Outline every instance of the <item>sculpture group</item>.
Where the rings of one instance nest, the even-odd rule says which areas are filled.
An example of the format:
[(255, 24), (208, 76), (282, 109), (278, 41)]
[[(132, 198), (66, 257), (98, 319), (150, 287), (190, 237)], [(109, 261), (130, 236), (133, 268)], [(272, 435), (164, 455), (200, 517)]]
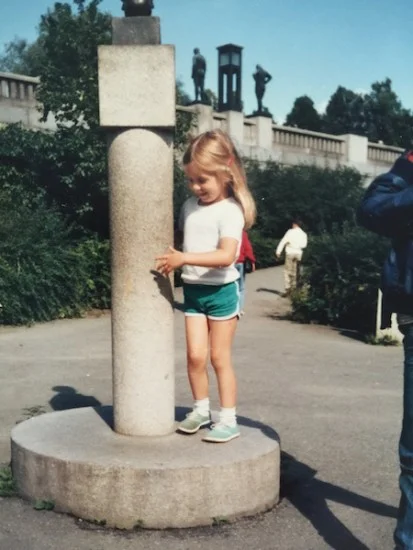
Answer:
[[(207, 63), (205, 58), (200, 52), (200, 48), (195, 48), (193, 51), (192, 64), (192, 71), (191, 76), (194, 83), (194, 103), (200, 103), (209, 104), (210, 102), (205, 92), (205, 80), (207, 69)], [(268, 109), (263, 104), (263, 98), (265, 94), (267, 85), (272, 80), (272, 76), (260, 65), (256, 64), (256, 70), (252, 75), (255, 82), (255, 93), (257, 101), (257, 110), (252, 113), (256, 116), (272, 116)]]

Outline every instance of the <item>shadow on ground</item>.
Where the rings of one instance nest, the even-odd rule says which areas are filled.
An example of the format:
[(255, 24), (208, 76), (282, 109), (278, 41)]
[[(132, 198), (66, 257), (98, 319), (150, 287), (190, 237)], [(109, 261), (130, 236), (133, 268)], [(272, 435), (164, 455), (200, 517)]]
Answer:
[(317, 471), (311, 467), (301, 462), (286, 452), (282, 452), (281, 461), (281, 499), (286, 499), (305, 517), (310, 521), (313, 526), (329, 547), (336, 550), (369, 550), (333, 513), (329, 508), (328, 501), (335, 502), (374, 514), (387, 517), (396, 518), (397, 508), (369, 498), (316, 478)]
[(275, 289), (270, 289), (261, 287), (256, 289), (256, 292), (265, 292), (277, 295), (281, 297), (283, 297), (284, 293)]
[[(370, 550), (367, 546), (358, 539), (330, 509), (328, 503), (330, 501), (381, 516), (395, 518), (397, 514), (397, 508), (361, 495), (316, 478), (317, 470), (310, 466), (298, 460), (289, 453), (281, 451), (281, 471), (280, 500), (287, 500), (311, 523), (319, 535), (329, 547), (335, 550)], [(73, 387), (63, 386), (56, 386), (52, 388), (59, 393), (50, 400), (51, 408), (58, 410), (92, 406), (100, 417), (113, 429), (113, 406), (100, 406), (100, 402), (95, 397), (79, 394)], [(276, 431), (268, 425), (250, 418), (239, 416), (238, 421), (241, 426), (247, 426), (261, 430), (264, 435), (279, 442), (279, 437)], [(191, 409), (177, 406), (175, 410), (175, 419), (180, 422)], [(174, 530), (177, 535), (179, 531), (188, 538), (202, 530), (211, 529), (206, 527), (188, 530)], [(228, 524), (224, 530), (231, 530), (233, 524)], [(254, 521), (253, 517), (243, 521)]]
[(93, 396), (84, 395), (78, 392), (75, 388), (68, 386), (55, 386), (51, 389), (57, 393), (50, 399), (49, 403), (52, 409), (56, 411), (60, 411), (85, 407), (97, 407), (101, 406), (101, 402)]

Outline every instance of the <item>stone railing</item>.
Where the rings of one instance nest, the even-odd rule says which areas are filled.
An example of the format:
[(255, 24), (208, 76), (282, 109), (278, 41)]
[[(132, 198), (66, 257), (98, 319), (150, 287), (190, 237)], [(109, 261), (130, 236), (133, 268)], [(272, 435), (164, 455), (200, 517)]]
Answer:
[(285, 126), (273, 125), (273, 145), (283, 147), (291, 147), (300, 149), (309, 152), (313, 151), (330, 156), (340, 157), (344, 155), (345, 151), (345, 140), (341, 137)]
[[(354, 167), (366, 175), (366, 181), (383, 170), (386, 166), (390, 166), (403, 150), (399, 148), (370, 142), (364, 137), (349, 135), (337, 136), (273, 124), (271, 118), (253, 116), (247, 117), (242, 113), (232, 111), (226, 112), (215, 112), (211, 107), (198, 104), (187, 106), (177, 106), (177, 111), (192, 113), (194, 124), (192, 133), (199, 133), (209, 130), (220, 129), (230, 134), (244, 155), (262, 161), (273, 160), (286, 164), (314, 163), (320, 166), (342, 164)], [(36, 89), (40, 79), (21, 75), (0, 73), (0, 122), (5, 124), (19, 122), (30, 128), (52, 130), (57, 128), (52, 114), (45, 123), (40, 121), (39, 106), (35, 98)]]
[(392, 164), (403, 151), (403, 149), (397, 147), (389, 146), (383, 144), (368, 142), (368, 160), (375, 163)]
[(35, 92), (39, 82), (38, 78), (8, 73), (0, 73), (0, 100), (6, 100), (26, 102), (31, 103), (35, 103)]
[(46, 121), (41, 120), (41, 111), (39, 103), (36, 100), (36, 90), (40, 82), (39, 78), (0, 72), (0, 123), (4, 124), (19, 123), (30, 129), (52, 131), (56, 130), (56, 123), (53, 114), (50, 113)]

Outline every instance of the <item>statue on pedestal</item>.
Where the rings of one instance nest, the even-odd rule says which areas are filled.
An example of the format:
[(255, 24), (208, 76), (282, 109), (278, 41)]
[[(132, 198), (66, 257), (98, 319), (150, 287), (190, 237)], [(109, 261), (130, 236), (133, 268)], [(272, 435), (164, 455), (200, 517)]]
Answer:
[(206, 100), (204, 89), (205, 82), (206, 68), (206, 61), (203, 55), (201, 55), (199, 48), (195, 48), (192, 63), (192, 78), (194, 82), (195, 96), (195, 102), (205, 102)]
[(268, 109), (264, 108), (262, 102), (263, 97), (265, 93), (267, 84), (273, 77), (259, 65), (256, 66), (256, 71), (253, 75), (255, 82), (255, 92), (257, 99), (258, 104), (258, 108), (256, 112), (258, 114), (260, 113), (269, 115)]
[(122, 8), (125, 13), (125, 17), (144, 16), (151, 16), (154, 5), (154, 0), (122, 0)]

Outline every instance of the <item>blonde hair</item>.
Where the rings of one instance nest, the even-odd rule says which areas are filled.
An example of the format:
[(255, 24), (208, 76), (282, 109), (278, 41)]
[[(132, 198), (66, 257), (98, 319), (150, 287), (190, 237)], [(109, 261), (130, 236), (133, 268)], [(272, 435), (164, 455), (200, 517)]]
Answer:
[(187, 149), (183, 157), (183, 165), (193, 164), (200, 172), (213, 173), (223, 180), (229, 193), (240, 205), (244, 214), (245, 224), (245, 228), (248, 229), (254, 224), (256, 216), (256, 208), (254, 200), (248, 188), (246, 176), (241, 159), (230, 137), (224, 132), (220, 130), (216, 130), (203, 133), (192, 140)]

